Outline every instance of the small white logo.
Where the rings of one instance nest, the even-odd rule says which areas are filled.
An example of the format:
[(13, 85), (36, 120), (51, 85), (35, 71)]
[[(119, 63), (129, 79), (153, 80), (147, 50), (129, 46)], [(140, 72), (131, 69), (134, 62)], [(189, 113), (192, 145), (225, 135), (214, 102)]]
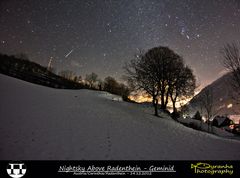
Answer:
[(24, 163), (9, 163), (7, 167), (7, 172), (10, 177), (15, 178), (20, 178), (24, 176), (26, 172), (27, 168), (26, 170), (26, 167)]

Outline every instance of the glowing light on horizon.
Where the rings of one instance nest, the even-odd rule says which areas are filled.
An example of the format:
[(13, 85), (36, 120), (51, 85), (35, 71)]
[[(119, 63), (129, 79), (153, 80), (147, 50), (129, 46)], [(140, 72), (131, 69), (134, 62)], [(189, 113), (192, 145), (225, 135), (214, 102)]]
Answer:
[[(139, 94), (137, 95), (131, 95), (130, 94), (129, 99), (134, 101), (138, 103), (142, 103), (147, 102), (151, 103), (152, 101), (152, 97), (149, 96), (145, 94)], [(189, 97), (191, 98), (186, 98), (176, 102), (176, 108), (179, 108), (183, 106), (189, 102), (193, 97)], [(168, 105), (169, 107), (173, 107), (172, 103), (169, 97), (169, 101)], [(196, 91), (198, 92), (195, 92), (194, 96), (198, 94), (201, 91)]]
[(233, 104), (231, 103), (227, 105), (227, 108), (232, 108), (233, 106)]

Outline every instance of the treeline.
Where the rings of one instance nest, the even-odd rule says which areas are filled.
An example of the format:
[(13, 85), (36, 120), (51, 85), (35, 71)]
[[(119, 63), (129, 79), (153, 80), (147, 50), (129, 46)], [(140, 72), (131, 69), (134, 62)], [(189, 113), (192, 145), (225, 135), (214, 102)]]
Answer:
[(103, 81), (95, 73), (87, 74), (85, 78), (79, 75), (79, 76), (74, 72), (70, 70), (63, 70), (55, 74), (53, 68), (48, 68), (36, 63), (29, 60), (26, 55), (23, 54), (15, 56), (11, 56), (0, 54), (0, 73), (7, 75), (27, 81), (33, 83), (54, 88), (69, 89), (90, 89), (95, 90), (106, 91), (117, 95), (122, 96), (123, 100), (129, 101), (128, 97), (130, 93), (130, 89), (124, 84), (119, 82), (111, 76), (106, 77)]
[(69, 80), (61, 76), (55, 74), (46, 68), (36, 63), (31, 61), (24, 55), (15, 56), (11, 56), (0, 54), (0, 73), (11, 76), (17, 78), (33, 83), (54, 88), (75, 89), (87, 88), (86, 87), (80, 83), (75, 82), (71, 80)]
[(130, 101), (130, 99), (128, 98), (131, 92), (130, 88), (124, 84), (122, 83), (117, 82), (114, 78), (109, 76), (110, 77), (106, 77), (104, 81), (104, 90), (109, 92), (113, 94), (120, 95), (124, 101)]
[(109, 76), (104, 79), (105, 80), (100, 79), (98, 75), (97, 74), (92, 72), (92, 73), (86, 75), (84, 79), (81, 75), (78, 76), (73, 72), (69, 70), (64, 70), (62, 71), (61, 71), (57, 74), (69, 80), (74, 80), (72, 81), (80, 83), (83, 85), (87, 88), (95, 90), (106, 91), (110, 93), (115, 94), (121, 96), (124, 101), (130, 101), (128, 97), (129, 96), (131, 92), (130, 88), (126, 85), (117, 81), (114, 77)]

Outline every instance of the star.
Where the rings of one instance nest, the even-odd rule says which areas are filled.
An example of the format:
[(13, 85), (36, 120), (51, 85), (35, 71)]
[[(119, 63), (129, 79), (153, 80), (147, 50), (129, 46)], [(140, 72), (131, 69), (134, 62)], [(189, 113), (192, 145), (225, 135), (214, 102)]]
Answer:
[[(119, 79), (124, 73), (123, 67), (124, 63), (129, 62), (137, 52), (136, 48), (140, 48), (145, 52), (154, 47), (159, 46), (167, 46), (184, 58), (186, 64), (196, 69), (196, 74), (199, 79), (211, 81), (223, 67), (217, 62), (221, 57), (219, 51), (225, 43), (240, 39), (240, 35), (238, 31), (240, 28), (240, 14), (239, 3), (236, 1), (204, 1), (198, 0), (194, 1), (184, 0), (159, 1), (151, 0), (146, 1), (138, 0), (126, 2), (123, 0), (115, 1), (111, 0), (97, 1), (88, 0), (82, 1), (69, 1), (61, 0), (52, 2), (38, 1), (1, 1), (2, 12), (0, 22), (1, 29), (0, 32), (0, 53), (7, 54), (22, 53), (29, 53), (31, 60), (44, 65), (49, 60), (49, 56), (54, 56), (54, 60), (58, 61), (62, 60), (61, 65), (56, 66), (56, 70), (61, 70), (69, 66), (69, 70), (73, 70), (76, 74), (84, 76), (87, 73), (96, 72), (99, 76), (114, 75), (117, 71)], [(73, 49), (75, 51), (67, 57), (81, 64), (87, 64), (80, 70), (75, 68), (71, 68), (70, 61), (64, 57)], [(203, 63), (205, 57), (210, 60)], [(104, 60), (98, 60), (99, 56)]]

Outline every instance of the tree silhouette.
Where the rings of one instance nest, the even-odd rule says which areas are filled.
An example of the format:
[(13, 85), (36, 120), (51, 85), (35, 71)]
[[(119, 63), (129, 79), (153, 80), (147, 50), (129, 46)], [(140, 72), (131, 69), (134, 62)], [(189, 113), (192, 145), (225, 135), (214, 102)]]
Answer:
[(201, 121), (202, 119), (202, 117), (199, 111), (197, 111), (193, 117), (193, 119), (195, 119)]
[(104, 80), (104, 90), (109, 92), (115, 94), (117, 93), (118, 83), (113, 77), (108, 76), (108, 78), (107, 76)]
[(59, 72), (58, 75), (66, 79), (70, 80), (74, 80), (75, 76), (75, 73), (73, 71), (67, 70), (63, 70)]
[[(154, 108), (156, 117), (158, 114), (158, 103), (160, 99), (160, 106), (162, 110), (166, 110), (168, 102), (170, 97), (174, 103), (174, 109), (176, 112), (175, 104), (178, 97), (182, 97), (190, 95), (194, 91), (195, 87), (195, 78), (192, 73), (189, 67), (185, 66), (182, 58), (177, 54), (173, 51), (167, 47), (163, 47), (159, 46), (161, 47), (156, 47), (149, 50), (144, 54), (141, 50), (139, 54), (135, 55), (135, 58), (125, 65), (125, 69), (128, 76), (128, 80), (131, 85), (135, 86), (135, 90), (141, 90), (145, 92), (152, 97), (152, 101)], [(187, 88), (186, 90), (183, 88)]]
[(110, 93), (120, 95), (124, 101), (129, 101), (128, 96), (129, 96), (131, 91), (129, 87), (128, 87), (124, 84), (123, 83), (119, 83), (112, 77), (109, 76), (104, 79), (104, 90), (110, 92)]
[(57, 88), (68, 88), (75, 89), (86, 88), (82, 84), (74, 82), (55, 74), (51, 71), (48, 70), (47, 67), (42, 66), (34, 62), (29, 60), (26, 56), (26, 55), (21, 54), (13, 56), (11, 56), (0, 54), (0, 73), (1, 73), (21, 79), (30, 82), (50, 87)]
[(85, 79), (89, 84), (90, 88), (93, 88), (95, 83), (96, 83), (97, 79), (98, 79), (98, 75), (92, 72), (91, 74), (87, 74), (85, 78)]
[(210, 123), (210, 119), (214, 117), (216, 114), (214, 110), (213, 96), (213, 92), (211, 88), (205, 88), (205, 91), (204, 89), (203, 94), (201, 98), (200, 97), (200, 101), (201, 109), (202, 107), (205, 111), (206, 113), (206, 117), (207, 121), (206, 119), (208, 126), (208, 130), (209, 132)]
[(172, 77), (173, 81), (171, 82), (169, 82), (169, 88), (170, 92), (169, 93), (173, 106), (173, 112), (176, 113), (177, 111), (176, 107), (176, 103), (178, 99), (186, 99), (193, 96), (194, 95), (194, 91), (196, 87), (196, 81), (195, 76), (194, 76), (192, 71), (188, 66), (184, 66), (182, 62), (180, 63), (174, 64), (176, 65), (180, 65), (174, 69), (176, 70), (171, 72), (176, 76)]
[(221, 52), (223, 56), (223, 58), (222, 62), (225, 68), (231, 72), (232, 72), (233, 76), (233, 86), (240, 95), (240, 44), (234, 43), (228, 43), (222, 48)]

